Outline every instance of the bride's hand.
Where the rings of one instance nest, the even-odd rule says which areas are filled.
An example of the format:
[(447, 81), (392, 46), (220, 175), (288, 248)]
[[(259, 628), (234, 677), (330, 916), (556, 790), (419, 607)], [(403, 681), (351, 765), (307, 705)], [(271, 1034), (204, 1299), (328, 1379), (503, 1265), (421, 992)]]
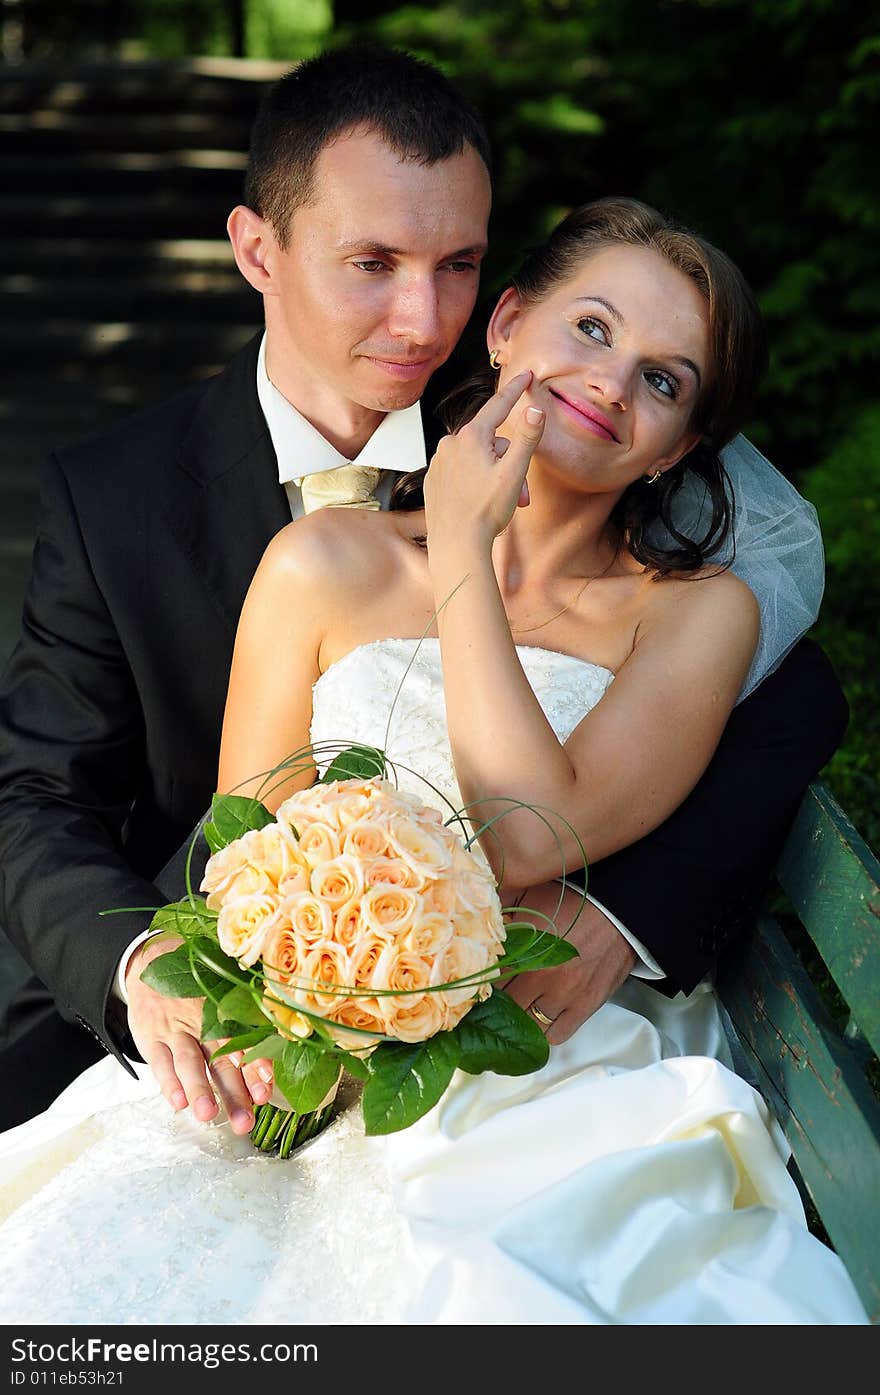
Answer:
[(254, 1124), (253, 1101), (260, 1103), (269, 1098), (272, 1087), (260, 1079), (260, 1066), (271, 1068), (271, 1063), (254, 1062), (248, 1069), (248, 1082), (243, 1075), (238, 1061), (231, 1056), (221, 1057), (209, 1067), (207, 1057), (210, 1053), (200, 1040), (203, 998), (174, 999), (163, 996), (141, 981), (141, 973), (152, 959), (177, 947), (182, 941), (177, 937), (146, 940), (131, 957), (126, 972), (129, 1029), (139, 1052), (152, 1071), (164, 1096), (173, 1109), (180, 1110), (189, 1106), (197, 1119), (206, 1122), (216, 1117), (219, 1109), (215, 1092), (219, 1095), (234, 1133), (243, 1135), (250, 1131)]
[(480, 411), (454, 435), (444, 437), (439, 443), (423, 484), (429, 545), (475, 540), (487, 548), (509, 523), (517, 506), (528, 505), (528, 491), (525, 479), (531, 457), (541, 438), (545, 413), (534, 406), (521, 406), (508, 438), (496, 434), (509, 417), (532, 381), (530, 371), (517, 375), (483, 405)]
[[(522, 898), (523, 910), (517, 917), (535, 924), (538, 929), (552, 928), (540, 916), (530, 917), (524, 908), (529, 907), (555, 918), (556, 927), (579, 951), (578, 957), (558, 967), (522, 973), (507, 985), (506, 992), (525, 1010), (535, 1007), (545, 1017), (552, 1019), (549, 1027), (540, 1022), (550, 1045), (558, 1045), (569, 1039), (582, 1024), (604, 1004), (629, 975), (638, 958), (628, 942), (598, 908), (574, 891), (566, 889), (559, 906), (560, 884), (549, 883), (525, 892)], [(577, 918), (572, 930), (568, 928), (576, 914)]]

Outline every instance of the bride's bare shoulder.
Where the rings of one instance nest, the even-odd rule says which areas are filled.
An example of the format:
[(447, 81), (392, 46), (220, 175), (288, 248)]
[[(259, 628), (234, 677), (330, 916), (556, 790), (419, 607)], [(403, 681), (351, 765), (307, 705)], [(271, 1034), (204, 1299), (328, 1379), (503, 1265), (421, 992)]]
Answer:
[(737, 634), (746, 646), (757, 643), (760, 621), (759, 606), (752, 590), (733, 571), (710, 566), (689, 574), (672, 574), (660, 579), (647, 579), (643, 591), (644, 605), (642, 633), (676, 630), (682, 638), (689, 632), (693, 637), (705, 628), (732, 637)]
[(401, 549), (411, 546), (417, 535), (416, 515), (373, 510), (328, 507), (314, 512), (288, 524), (270, 541), (261, 561), (259, 571), (263, 577), (278, 585), (321, 583), (322, 587), (332, 587), (344, 590), (352, 586), (372, 585), (388, 577), (399, 562)]

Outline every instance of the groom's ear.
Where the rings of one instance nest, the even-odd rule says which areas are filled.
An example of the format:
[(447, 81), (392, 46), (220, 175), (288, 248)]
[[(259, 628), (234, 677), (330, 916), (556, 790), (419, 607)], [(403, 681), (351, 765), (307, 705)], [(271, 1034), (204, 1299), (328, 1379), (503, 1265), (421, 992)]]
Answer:
[(490, 318), (487, 330), (487, 346), (490, 351), (502, 349), (522, 311), (522, 302), (519, 294), (514, 287), (509, 287), (502, 294)]
[(227, 230), (238, 269), (252, 287), (262, 293), (271, 293), (272, 287), (271, 269), (267, 262), (271, 262), (271, 253), (277, 244), (270, 224), (247, 206), (239, 205), (232, 210), (227, 221)]

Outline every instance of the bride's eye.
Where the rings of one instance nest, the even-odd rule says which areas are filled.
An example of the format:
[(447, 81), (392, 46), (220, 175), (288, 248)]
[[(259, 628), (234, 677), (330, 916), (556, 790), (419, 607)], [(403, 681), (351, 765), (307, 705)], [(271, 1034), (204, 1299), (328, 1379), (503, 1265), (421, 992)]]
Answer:
[(661, 370), (647, 370), (644, 375), (646, 381), (663, 395), (675, 400), (678, 396), (679, 392), (679, 382), (669, 374)]
[(581, 317), (576, 323), (578, 329), (588, 337), (606, 345), (610, 343), (610, 337), (607, 328), (602, 321), (592, 317)]

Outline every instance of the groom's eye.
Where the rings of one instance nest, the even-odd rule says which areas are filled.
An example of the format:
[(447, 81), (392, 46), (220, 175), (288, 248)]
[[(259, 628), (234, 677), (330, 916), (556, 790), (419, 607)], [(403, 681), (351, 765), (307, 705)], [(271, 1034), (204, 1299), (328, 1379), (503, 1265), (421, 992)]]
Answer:
[(369, 274), (373, 274), (384, 269), (385, 265), (383, 261), (376, 259), (367, 259), (358, 261), (353, 264)]

